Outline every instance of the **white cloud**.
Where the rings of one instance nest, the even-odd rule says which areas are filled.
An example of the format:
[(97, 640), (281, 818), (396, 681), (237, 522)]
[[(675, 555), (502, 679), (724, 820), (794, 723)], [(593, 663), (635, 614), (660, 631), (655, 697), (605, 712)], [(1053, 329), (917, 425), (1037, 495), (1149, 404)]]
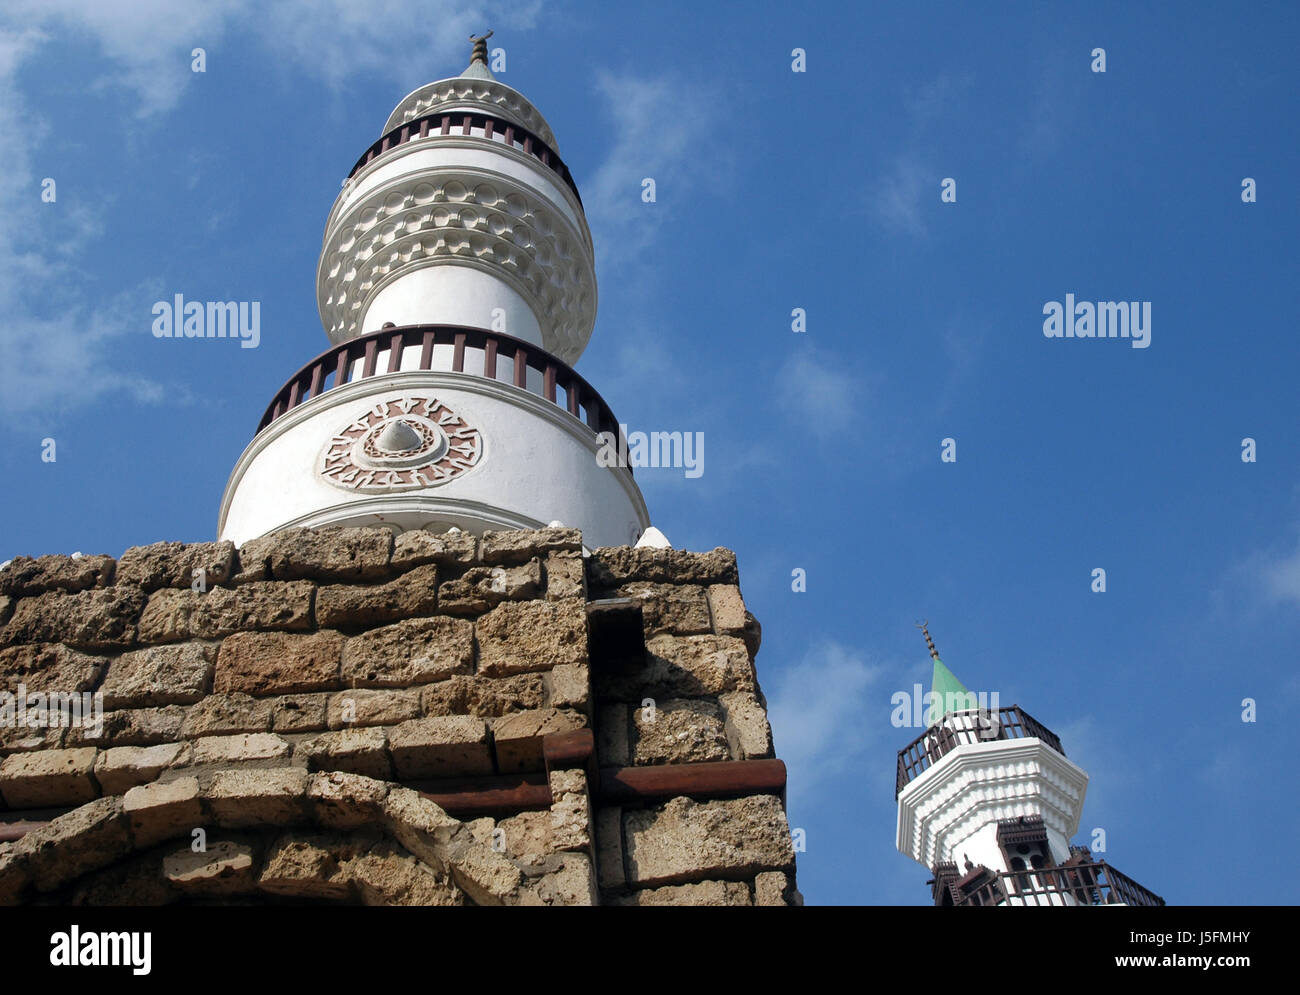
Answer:
[(1300, 543), (1292, 552), (1280, 556), (1260, 558), (1258, 562), (1259, 577), (1266, 595), (1274, 603), (1292, 603), (1300, 606)]
[(801, 419), (801, 423), (818, 435), (826, 436), (852, 427), (859, 418), (858, 389), (853, 375), (838, 364), (809, 349), (790, 356), (777, 373), (776, 390), (780, 409)]

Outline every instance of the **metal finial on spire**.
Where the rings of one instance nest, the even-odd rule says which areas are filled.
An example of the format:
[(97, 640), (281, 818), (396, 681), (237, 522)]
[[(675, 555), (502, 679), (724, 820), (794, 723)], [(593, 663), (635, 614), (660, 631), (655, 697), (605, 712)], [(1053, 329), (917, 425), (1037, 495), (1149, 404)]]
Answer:
[(488, 62), (488, 57), (487, 40), (494, 34), (494, 30), (489, 30), (485, 35), (479, 36), (470, 35), (470, 40), (473, 44), (471, 59), (471, 65), (475, 62), (482, 62), (486, 65)]
[(932, 639), (928, 631), (928, 620), (916, 624), (917, 628), (921, 629), (927, 645), (930, 655), (933, 660), (939, 660), (939, 655)]

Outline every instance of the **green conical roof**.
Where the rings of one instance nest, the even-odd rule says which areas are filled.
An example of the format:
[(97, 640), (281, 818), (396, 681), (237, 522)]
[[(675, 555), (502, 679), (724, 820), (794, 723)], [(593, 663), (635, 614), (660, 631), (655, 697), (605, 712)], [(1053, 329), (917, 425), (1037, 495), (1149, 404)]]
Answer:
[(932, 726), (941, 720), (947, 710), (947, 704), (953, 701), (955, 695), (961, 695), (963, 701), (970, 693), (957, 677), (944, 665), (936, 654), (933, 658), (933, 672), (931, 690), (931, 703), (928, 724)]

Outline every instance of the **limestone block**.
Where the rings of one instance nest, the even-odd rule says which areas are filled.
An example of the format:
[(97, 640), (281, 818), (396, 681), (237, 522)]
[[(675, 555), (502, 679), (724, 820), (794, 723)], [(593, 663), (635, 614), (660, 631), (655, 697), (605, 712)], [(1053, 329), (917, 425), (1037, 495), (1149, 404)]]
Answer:
[(433, 564), (416, 568), (387, 583), (363, 586), (349, 585), (322, 586), (317, 593), (315, 610), (317, 623), (320, 627), (351, 628), (374, 626), (419, 616), (431, 615), (436, 611), (438, 598), (438, 567)]
[(733, 584), (716, 584), (708, 586), (708, 599), (715, 631), (721, 635), (740, 635), (746, 625), (746, 612), (744, 603), (738, 586)]
[(736, 637), (709, 635), (677, 636), (663, 634), (646, 641), (646, 663), (639, 669), (596, 672), (597, 697), (639, 703), (644, 697), (661, 698), (712, 696), (735, 690), (754, 692), (757, 687), (753, 665), (743, 642)]
[(504, 601), (530, 599), (537, 596), (541, 588), (541, 569), (539, 560), (533, 559), (527, 563), (513, 567), (489, 566), (472, 567), (459, 577), (444, 582), (439, 589), (438, 599), (440, 610), (449, 614), (473, 616), (482, 614)]
[(530, 671), (547, 670), (562, 664), (585, 664), (587, 660), (587, 638), (585, 604), (577, 599), (554, 601), (505, 602), (480, 618), (474, 623), (479, 646), (479, 673), (488, 676), (503, 676)]
[(121, 797), (98, 798), (26, 834), (15, 846), (14, 855), (26, 857), (32, 884), (41, 892), (53, 891), (84, 874), (110, 864), (128, 853), (132, 849)]
[(553, 798), (551, 809), (551, 838), (553, 847), (557, 850), (588, 850), (591, 846), (591, 813), (586, 776), (582, 770), (550, 771), (549, 781)]
[(399, 787), (391, 787), (383, 801), (383, 823), (389, 834), (423, 862), (442, 872), (446, 872), (450, 855), (462, 833), (468, 832), (464, 824), (453, 818), (434, 803), (420, 796), (415, 790)]
[(650, 707), (633, 707), (632, 714), (636, 734), (633, 760), (635, 764), (670, 764), (715, 761), (731, 759), (720, 707), (710, 699), (665, 699)]
[(171, 704), (189, 704), (198, 700), (210, 690), (216, 659), (216, 645), (211, 643), (188, 642), (150, 647), (125, 653), (110, 663), (102, 688), (105, 708), (152, 706)]
[(166, 588), (151, 593), (140, 619), (140, 642), (145, 643), (163, 643), (194, 639), (215, 639), (252, 630), (285, 631), (305, 631), (312, 628), (311, 609), (314, 585), (305, 580), (291, 583), (257, 582), (233, 588), (214, 587), (203, 593)]
[(498, 770), (503, 773), (544, 769), (542, 739), (546, 734), (570, 731), (586, 727), (586, 717), (576, 711), (551, 708), (544, 708), (508, 714), (490, 720), (496, 752)]
[(195, 543), (163, 542), (131, 548), (124, 553), (117, 566), (116, 583), (136, 585), (148, 593), (162, 587), (189, 588), (200, 579), (205, 586), (223, 585), (232, 579), (235, 560), (235, 546), (229, 541)]
[(363, 855), (355, 856), (344, 865), (343, 872), (356, 888), (363, 904), (387, 906), (459, 906), (464, 904), (464, 896), (450, 881), (442, 877), (388, 840), (383, 840)]
[(193, 763), (198, 764), (208, 764), (213, 763), (228, 764), (288, 757), (291, 751), (290, 744), (280, 736), (270, 733), (247, 733), (228, 736), (214, 736), (198, 738), (193, 744)]
[(543, 556), (551, 552), (582, 552), (581, 530), (556, 527), (552, 528), (500, 531), (486, 531), (482, 538), (481, 558), (483, 563), (490, 565), (510, 565), (524, 563), (536, 556)]
[(754, 904), (758, 906), (787, 906), (793, 904), (787, 896), (791, 895), (793, 888), (790, 877), (785, 873), (773, 871), (758, 874), (755, 879), (755, 899)]
[(271, 711), (271, 727), (273, 731), (286, 733), (318, 731), (327, 728), (327, 708), (330, 695), (325, 693), (287, 695), (270, 699)]
[(527, 673), (503, 678), (494, 678), (478, 676), (457, 676), (422, 688), (422, 707), (425, 715), (444, 715), (467, 714), (485, 717), (494, 717), (517, 711), (539, 708), (546, 704), (545, 676), (540, 673)]
[(0, 650), (0, 692), (17, 693), (21, 684), (29, 695), (36, 692), (81, 692), (96, 688), (109, 663), (109, 658), (82, 653), (57, 643), (38, 643), (13, 646)]
[(92, 775), (97, 751), (93, 747), (12, 754), (0, 763), (0, 794), (9, 808), (37, 808), (79, 804), (95, 798), (101, 793)]
[(286, 529), (246, 545), (240, 552), (241, 564), (245, 563), (245, 550), (254, 545), (248, 559), (264, 560), (271, 576), (282, 581), (308, 578), (348, 582), (381, 579), (388, 575), (393, 536), (389, 530), (382, 528), (329, 527), (320, 529), (296, 528)]
[(387, 750), (387, 738), (383, 727), (372, 726), (323, 733), (298, 744), (297, 755), (305, 759), (309, 768), (314, 771), (327, 770), (342, 771), (377, 779), (386, 780), (392, 778), (392, 767)]
[(195, 852), (188, 846), (174, 850), (163, 857), (163, 877), (181, 892), (203, 896), (223, 896), (245, 893), (253, 889), (257, 854), (251, 842), (232, 840), (209, 841), (204, 852)]
[(719, 700), (725, 719), (727, 739), (734, 759), (750, 759), (769, 758), (773, 756), (772, 734), (766, 711), (755, 694), (745, 691), (737, 691), (720, 695)]
[(187, 711), (181, 731), (184, 738), (194, 738), (199, 736), (268, 731), (271, 725), (276, 699), (259, 699), (243, 693), (208, 695)]
[(47, 643), (60, 642), (77, 649), (112, 649), (132, 646), (136, 637), (136, 623), (144, 606), (144, 594), (135, 587), (109, 587), (85, 590), (77, 593), (50, 592), (18, 601), (8, 625), (0, 632), (1, 643)]
[(486, 725), (482, 719), (470, 716), (448, 716), (414, 719), (401, 723), (389, 734), (389, 748), (399, 779), (482, 775), (492, 773), (492, 760)]
[(586, 573), (584, 561), (580, 552), (548, 552), (545, 557), (544, 566), (547, 600), (555, 600), (573, 598), (587, 599)]
[(735, 555), (731, 550), (716, 548), (706, 554), (673, 549), (658, 549), (647, 547), (608, 547), (594, 550), (587, 561), (589, 586), (598, 591), (607, 591), (630, 582), (643, 581), (657, 583), (706, 584), (735, 584), (739, 583)]
[(556, 707), (565, 707), (574, 708), (584, 712), (588, 710), (590, 695), (590, 679), (588, 667), (580, 664), (561, 664), (545, 675), (547, 690), (547, 704)]
[(390, 787), (386, 782), (339, 770), (311, 774), (307, 789), (307, 801), (318, 822), (329, 828), (348, 830), (378, 823), (383, 815), (383, 805)]
[(123, 809), (129, 821), (136, 848), (144, 848), (178, 836), (188, 836), (193, 829), (201, 827), (204, 821), (198, 781), (193, 777), (183, 777), (167, 782), (158, 782), (134, 787), (128, 790), (123, 798)]
[(306, 898), (338, 901), (350, 897), (351, 883), (341, 867), (336, 852), (339, 844), (331, 838), (315, 834), (284, 834), (273, 843), (267, 854), (264, 868), (257, 885), (264, 892), (298, 898)]
[(475, 562), (478, 541), (472, 533), (460, 532), (438, 534), (421, 530), (413, 530), (402, 533), (395, 538), (391, 559), (393, 569), (407, 570), (427, 564), (436, 564), (442, 566), (468, 566)]
[(538, 904), (550, 906), (573, 906), (584, 907), (598, 904), (595, 876), (589, 856), (580, 852), (567, 852), (551, 857), (549, 871), (530, 886), (530, 896), (520, 895), (520, 904)]
[(619, 588), (619, 595), (636, 599), (641, 605), (644, 631), (647, 639), (662, 632), (682, 635), (710, 633), (711, 629), (709, 606), (704, 587), (698, 585), (662, 583), (634, 582)]
[(355, 688), (335, 693), (329, 697), (327, 724), (329, 729), (338, 729), (380, 725), (391, 726), (422, 715), (420, 689), (398, 690), (379, 690)]
[(465, 620), (442, 617), (412, 619), (374, 630), (348, 639), (343, 649), (342, 676), (344, 684), (355, 687), (401, 687), (440, 680), (457, 673), (467, 673), (473, 670), (473, 625)]
[(64, 744), (70, 747), (90, 745), (113, 746), (144, 746), (176, 741), (182, 738), (181, 730), (187, 714), (184, 706), (168, 705), (159, 707), (106, 711), (103, 715), (102, 735), (96, 737), (93, 729), (82, 727), (68, 728)]
[(340, 686), (340, 666), (345, 640), (341, 634), (330, 630), (301, 635), (275, 632), (238, 632), (223, 641), (217, 660), (213, 687), (216, 693), (242, 692), (256, 696), (335, 690)]
[(645, 889), (615, 898), (610, 904), (623, 906), (753, 906), (748, 885), (741, 882), (716, 880), (680, 885)]
[(122, 794), (132, 787), (154, 781), (166, 769), (187, 764), (191, 755), (191, 746), (186, 743), (168, 743), (147, 747), (114, 747), (100, 752), (94, 765), (94, 774), (104, 794)]
[(215, 820), (220, 826), (233, 827), (264, 825), (282, 825), (299, 819), (302, 815), (308, 773), (300, 768), (281, 768), (216, 771), (203, 795)]
[(61, 591), (74, 593), (93, 588), (103, 588), (113, 582), (115, 561), (107, 555), (85, 555), (77, 557), (62, 555), (47, 555), (36, 558), (21, 556), (14, 557), (0, 573), (0, 594), (18, 597), (30, 597), (50, 591)]

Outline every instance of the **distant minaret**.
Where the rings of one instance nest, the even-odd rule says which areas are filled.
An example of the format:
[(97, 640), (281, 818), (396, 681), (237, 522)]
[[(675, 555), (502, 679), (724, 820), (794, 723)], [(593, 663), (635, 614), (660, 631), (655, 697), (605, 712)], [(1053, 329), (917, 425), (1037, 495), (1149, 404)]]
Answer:
[(1088, 779), (1087, 773), (1066, 758), (1058, 737), (1017, 706), (998, 707), (969, 692), (942, 662), (925, 623), (920, 624), (934, 666), (927, 730), (897, 755), (898, 849), (933, 871), (932, 894), (936, 905), (1164, 905), (1164, 901), (1094, 856), (1086, 846), (1071, 846), (1069, 841), (1078, 830)]
[(379, 525), (393, 529), (468, 530), (534, 528), (557, 522), (582, 529), (586, 546), (634, 544), (647, 533), (649, 516), (631, 470), (597, 458), (602, 439), (619, 440), (618, 421), (602, 399), (572, 368), (593, 332), (597, 303), (593, 244), (578, 190), (546, 120), (524, 96), (495, 79), (488, 63), (487, 34), (472, 40), (471, 62), (461, 75), (422, 86), (403, 99), (350, 172), (328, 217), (317, 275), (318, 311), (333, 347), (298, 371), (274, 397), (229, 481), (220, 511), (219, 536), (239, 543), (288, 526)]

